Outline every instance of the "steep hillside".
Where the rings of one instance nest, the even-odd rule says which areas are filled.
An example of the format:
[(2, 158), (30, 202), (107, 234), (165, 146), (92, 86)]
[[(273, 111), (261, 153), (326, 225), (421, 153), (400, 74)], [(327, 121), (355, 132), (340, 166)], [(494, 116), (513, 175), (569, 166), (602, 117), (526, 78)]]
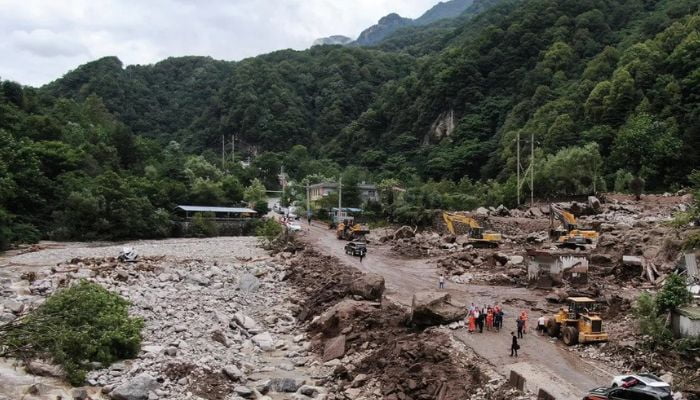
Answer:
[[(304, 144), (315, 157), (329, 157), (345, 165), (365, 166), (380, 178), (400, 175), (401, 179), (496, 179), (505, 183), (514, 172), (515, 137), (535, 135), (541, 182), (546, 191), (582, 192), (591, 190), (591, 176), (604, 177), (609, 187), (624, 173), (645, 176), (649, 188), (659, 189), (683, 182), (691, 169), (698, 166), (698, 152), (692, 150), (698, 141), (697, 44), (698, 2), (686, 0), (644, 1), (504, 0), (480, 0), (471, 5), (463, 17), (395, 33), (376, 50), (323, 46), (300, 52), (282, 51), (234, 63), (198, 58), (170, 59), (156, 65), (122, 68), (115, 59), (106, 59), (80, 68), (46, 88), (46, 93), (80, 99), (93, 92), (104, 98), (109, 109), (136, 132), (166, 141), (177, 139), (191, 149), (218, 148), (221, 135), (237, 134), (243, 149), (258, 154), (265, 151), (283, 152), (294, 144)], [(580, 151), (590, 160), (601, 159), (569, 184), (564, 176), (558, 184), (550, 184), (562, 158), (574, 157), (563, 150)], [(631, 146), (642, 139), (646, 146)]]
[(455, 18), (464, 12), (473, 2), (473, 0), (452, 0), (444, 2), (440, 2), (427, 11), (418, 18), (414, 20), (414, 25), (426, 25), (442, 19)]

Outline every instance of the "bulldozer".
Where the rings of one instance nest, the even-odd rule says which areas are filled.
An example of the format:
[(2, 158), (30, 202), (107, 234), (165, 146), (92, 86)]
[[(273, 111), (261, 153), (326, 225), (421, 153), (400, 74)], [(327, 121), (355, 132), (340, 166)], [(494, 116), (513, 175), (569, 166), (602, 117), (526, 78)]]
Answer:
[[(590, 245), (596, 243), (599, 237), (599, 233), (593, 229), (585, 228), (579, 228), (575, 217), (573, 214), (566, 211), (559, 206), (554, 204), (550, 204), (550, 236), (556, 241), (558, 246), (563, 248), (580, 249), (585, 249)], [(556, 218), (561, 224), (562, 228), (554, 228), (554, 221)]]
[(569, 346), (579, 343), (586, 343), (603, 342), (608, 341), (608, 334), (603, 331), (602, 320), (599, 313), (594, 311), (596, 304), (594, 300), (586, 297), (568, 297), (568, 309), (561, 308), (559, 312), (549, 319), (546, 326), (548, 335), (552, 337), (557, 337), (561, 336), (563, 343)]
[(365, 235), (371, 233), (368, 227), (359, 223), (355, 223), (354, 219), (350, 217), (345, 219), (337, 225), (336, 231), (336, 235), (337, 239), (341, 240), (358, 241), (365, 241)]
[(469, 238), (468, 243), (473, 245), (475, 247), (498, 247), (502, 239), (502, 234), (495, 232), (485, 231), (475, 219), (467, 216), (443, 212), (442, 216), (450, 233), (454, 235), (456, 234), (454, 223), (456, 222), (464, 224), (469, 227), (468, 234)]

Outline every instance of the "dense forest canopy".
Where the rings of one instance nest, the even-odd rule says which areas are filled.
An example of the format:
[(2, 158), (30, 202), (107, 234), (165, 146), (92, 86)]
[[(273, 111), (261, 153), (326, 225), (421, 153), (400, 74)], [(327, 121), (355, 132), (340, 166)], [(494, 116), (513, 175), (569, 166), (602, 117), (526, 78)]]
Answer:
[[(40, 238), (107, 238), (168, 236), (169, 211), (176, 203), (229, 204), (260, 201), (245, 188), (278, 185), (276, 177), (282, 167), (297, 182), (344, 176), (346, 182), (370, 181), (407, 186), (406, 208), (468, 208), (479, 204), (514, 205), (516, 137), (522, 137), (523, 158), (530, 157), (530, 137), (535, 137), (535, 193), (542, 197), (591, 193), (594, 189), (622, 189), (634, 177), (644, 178), (648, 190), (669, 190), (688, 184), (688, 177), (700, 164), (700, 10), (697, 0), (483, 0), (474, 2), (461, 17), (398, 30), (373, 47), (316, 46), (306, 51), (285, 50), (232, 63), (204, 57), (174, 57), (149, 66), (125, 66), (113, 56), (83, 65), (42, 88), (30, 88), (5, 80), (0, 91), (0, 245)], [(236, 135), (237, 159), (252, 159), (250, 169), (229, 160), (221, 166), (221, 138)]]

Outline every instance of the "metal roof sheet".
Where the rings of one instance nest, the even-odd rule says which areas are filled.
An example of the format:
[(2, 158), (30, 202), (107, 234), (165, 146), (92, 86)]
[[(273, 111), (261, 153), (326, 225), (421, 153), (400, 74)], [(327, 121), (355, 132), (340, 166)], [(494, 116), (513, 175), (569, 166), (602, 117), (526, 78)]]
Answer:
[(255, 214), (258, 213), (254, 210), (249, 208), (222, 207), (198, 206), (182, 205), (178, 205), (175, 209), (180, 209), (184, 211), (191, 212), (206, 212), (237, 213), (251, 213)]

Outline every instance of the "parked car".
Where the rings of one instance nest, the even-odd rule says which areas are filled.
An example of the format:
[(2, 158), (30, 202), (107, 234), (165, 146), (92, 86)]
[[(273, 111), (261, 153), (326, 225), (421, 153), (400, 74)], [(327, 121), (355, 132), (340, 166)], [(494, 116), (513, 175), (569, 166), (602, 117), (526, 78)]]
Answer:
[(647, 386), (634, 386), (627, 388), (621, 387), (601, 387), (591, 390), (582, 400), (673, 400), (671, 393), (666, 391)]
[(286, 223), (286, 227), (292, 232), (301, 231), (302, 229), (301, 225), (298, 222), (294, 221), (290, 221)]
[(366, 243), (362, 242), (351, 241), (345, 245), (345, 253), (349, 255), (356, 256), (362, 256), (366, 255), (367, 251)]
[(660, 378), (650, 373), (643, 373), (641, 374), (620, 375), (614, 377), (611, 384), (612, 387), (618, 387), (647, 386), (662, 390), (671, 393), (671, 386)]

